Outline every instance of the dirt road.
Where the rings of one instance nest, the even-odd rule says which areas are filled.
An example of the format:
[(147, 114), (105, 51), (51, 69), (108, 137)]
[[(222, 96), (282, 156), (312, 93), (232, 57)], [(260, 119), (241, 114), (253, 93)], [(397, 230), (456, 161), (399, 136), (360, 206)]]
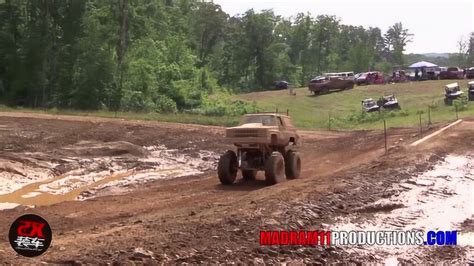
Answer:
[[(408, 148), (407, 144), (419, 138), (417, 128), (389, 129), (389, 153), (385, 155), (383, 133), (377, 131), (327, 132), (307, 131), (301, 132), (304, 142), (300, 149), (303, 160), (303, 178), (269, 187), (265, 187), (261, 173), (255, 182), (239, 182), (232, 186), (221, 186), (215, 174), (215, 164), (220, 154), (233, 147), (223, 141), (223, 128), (166, 123), (118, 120), (87, 117), (58, 116), (18, 113), (0, 113), (0, 177), (3, 181), (0, 187), (0, 235), (5, 241), (10, 224), (15, 218), (25, 213), (36, 213), (48, 220), (53, 230), (52, 246), (45, 255), (35, 259), (21, 258), (15, 255), (7, 241), (0, 242), (0, 263), (91, 263), (135, 261), (182, 262), (194, 263), (209, 262), (242, 262), (247, 263), (369, 261), (383, 261), (394, 256), (401, 260), (420, 262), (444, 261), (453, 262), (468, 262), (469, 247), (428, 249), (415, 252), (416, 257), (402, 257), (387, 251), (384, 257), (371, 250), (363, 252), (337, 247), (259, 247), (259, 230), (324, 229), (331, 225), (340, 225), (346, 217), (358, 221), (367, 221), (384, 208), (363, 211), (367, 206), (401, 193), (399, 188), (389, 188), (421, 174), (444, 162), (447, 155), (463, 156), (469, 162), (474, 143), (474, 121), (468, 121), (416, 148)], [(473, 232), (472, 215), (456, 225), (468, 232)]]

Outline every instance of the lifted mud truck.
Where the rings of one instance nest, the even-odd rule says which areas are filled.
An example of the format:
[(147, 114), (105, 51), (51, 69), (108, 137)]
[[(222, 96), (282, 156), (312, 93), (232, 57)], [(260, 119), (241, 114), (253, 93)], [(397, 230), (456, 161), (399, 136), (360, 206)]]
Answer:
[(285, 181), (285, 176), (289, 179), (299, 178), (301, 166), (301, 160), (297, 152), (287, 147), (299, 144), (299, 137), (293, 125), (289, 116), (277, 113), (260, 113), (244, 115), (238, 127), (226, 128), (226, 139), (237, 147), (237, 152), (230, 150), (223, 154), (220, 159), (218, 165), (218, 176), (222, 184), (229, 185), (233, 183), (236, 179), (238, 170), (240, 169), (244, 180), (254, 180), (258, 171), (265, 171), (265, 180), (270, 185)]

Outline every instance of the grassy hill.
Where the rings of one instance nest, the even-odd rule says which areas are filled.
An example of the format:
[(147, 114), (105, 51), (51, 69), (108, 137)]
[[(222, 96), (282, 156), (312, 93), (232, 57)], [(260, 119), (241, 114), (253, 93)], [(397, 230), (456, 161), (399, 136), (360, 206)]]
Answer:
[[(453, 82), (458, 82), (465, 93), (468, 80), (451, 81), (447, 80), (430, 81), (395, 84), (362, 86), (357, 86), (353, 89), (319, 96), (314, 96), (310, 94), (307, 88), (295, 88), (296, 96), (289, 95), (287, 90), (256, 92), (231, 96), (235, 99), (255, 101), (262, 111), (273, 111), (277, 108), (284, 113), (288, 108), (296, 126), (300, 128), (311, 129), (335, 129), (343, 130), (348, 129), (381, 129), (384, 117), (388, 127), (414, 126), (419, 124), (419, 113), (422, 112), (422, 122), (426, 126), (428, 122), (428, 106), (432, 106), (430, 110), (432, 123), (456, 120), (455, 108), (451, 106), (445, 106), (443, 102), (444, 96), (444, 85)], [(14, 111), (69, 115), (74, 115), (161, 121), (210, 125), (232, 126), (238, 123), (240, 117), (230, 116), (209, 116), (179, 113), (173, 114), (124, 112), (63, 110), (55, 109), (48, 109), (44, 110), (38, 109), (12, 108), (0, 105), (0, 111)], [(369, 97), (376, 99), (386, 94), (395, 94), (403, 108), (399, 111), (368, 113), (362, 112), (360, 104), (362, 99)], [(474, 102), (468, 102), (467, 109), (459, 112), (459, 117), (474, 116)]]
[[(467, 80), (451, 81), (441, 80), (439, 81), (429, 81), (381, 85), (357, 86), (353, 89), (319, 96), (314, 96), (310, 94), (307, 88), (296, 89), (296, 96), (289, 95), (287, 91), (272, 91), (258, 92), (235, 96), (236, 98), (246, 100), (255, 100), (261, 108), (267, 111), (273, 111), (277, 108), (281, 111), (288, 109), (297, 126), (303, 128), (329, 128), (329, 117), (331, 117), (331, 129), (367, 129), (380, 128), (384, 117), (390, 127), (410, 126), (419, 124), (419, 113), (422, 112), (422, 120), (425, 125), (428, 121), (428, 106), (432, 106), (430, 111), (432, 123), (457, 119), (454, 106), (444, 106), (444, 85), (453, 82), (459, 82), (462, 89), (466, 92)], [(400, 103), (402, 110), (389, 112), (366, 114), (361, 111), (361, 100), (367, 97), (376, 99), (386, 94), (395, 94)], [(459, 117), (474, 116), (474, 102), (469, 102), (467, 110), (459, 112)]]

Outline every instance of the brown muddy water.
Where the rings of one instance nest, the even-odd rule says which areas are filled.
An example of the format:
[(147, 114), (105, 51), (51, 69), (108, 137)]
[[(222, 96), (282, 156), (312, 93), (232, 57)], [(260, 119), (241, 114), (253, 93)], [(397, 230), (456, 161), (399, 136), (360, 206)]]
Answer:
[[(461, 253), (461, 258), (450, 262), (457, 263), (474, 263), (474, 232), (470, 229), (462, 229), (462, 223), (474, 219), (474, 154), (468, 155), (449, 155), (432, 169), (420, 175), (410, 178), (399, 184), (395, 184), (387, 190), (395, 191), (394, 196), (376, 202), (367, 207), (368, 209), (377, 210), (373, 217), (361, 218), (360, 214), (355, 214), (348, 218), (340, 221), (330, 229), (337, 231), (341, 230), (348, 231), (401, 230), (422, 230), (426, 232), (432, 230), (458, 230), (458, 241), (457, 252)], [(387, 265), (396, 265), (401, 262), (407, 261), (414, 262), (422, 262), (431, 261), (433, 247), (421, 246), (347, 246), (343, 248), (350, 253), (357, 254), (372, 254), (377, 260), (382, 261)], [(391, 206), (386, 209), (382, 206)], [(434, 257), (433, 262), (438, 261)]]
[(106, 156), (89, 158), (79, 157), (69, 157), (62, 159), (77, 167), (63, 174), (55, 176), (52, 169), (58, 165), (51, 163), (42, 167), (30, 167), (26, 164), (13, 163), (9, 162), (4, 164), (8, 171), (3, 171), (0, 177), (0, 209), (14, 208), (19, 205), (34, 207), (33, 206), (49, 205), (65, 201), (82, 200), (98, 196), (124, 193), (131, 190), (135, 186), (155, 180), (183, 177), (197, 175), (214, 168), (218, 159), (217, 155), (209, 151), (201, 151), (193, 155), (184, 154), (176, 150), (168, 149), (164, 146), (144, 147), (147, 155), (143, 157)]

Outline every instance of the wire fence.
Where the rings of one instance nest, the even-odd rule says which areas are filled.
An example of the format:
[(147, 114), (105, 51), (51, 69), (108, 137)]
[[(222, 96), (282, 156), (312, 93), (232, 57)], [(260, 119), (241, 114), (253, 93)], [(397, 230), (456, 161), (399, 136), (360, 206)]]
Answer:
[[(459, 100), (452, 103), (452, 109), (450, 108), (448, 113), (446, 110), (438, 111), (438, 104), (433, 103), (421, 108), (416, 111), (416, 116), (418, 131), (417, 138), (422, 139), (426, 135), (429, 130), (433, 128), (433, 124), (439, 122), (452, 122), (459, 119), (461, 112), (468, 110), (469, 106), (467, 101)], [(371, 122), (380, 123), (383, 130), (384, 142), (384, 147), (385, 153), (389, 153), (390, 124), (390, 115), (388, 115), (390, 111), (384, 110), (374, 111), (374, 116), (378, 115), (378, 121), (369, 121)], [(327, 114), (327, 130), (338, 130), (337, 124), (338, 118), (334, 116), (332, 110), (329, 110)]]

